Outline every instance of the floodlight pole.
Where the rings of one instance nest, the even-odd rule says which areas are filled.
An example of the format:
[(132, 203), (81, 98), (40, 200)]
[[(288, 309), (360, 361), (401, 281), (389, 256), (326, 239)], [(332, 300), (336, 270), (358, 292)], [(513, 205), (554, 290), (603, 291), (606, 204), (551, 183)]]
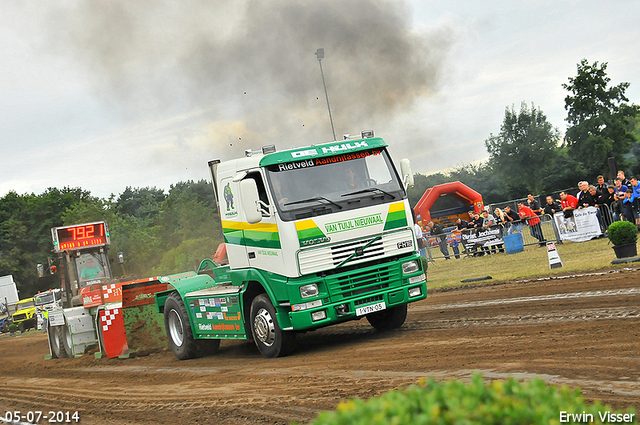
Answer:
[(324, 50), (323, 48), (319, 48), (315, 53), (318, 59), (320, 67), (323, 85), (327, 104), (330, 121), (331, 124), (334, 141), (338, 140), (336, 138), (334, 126), (331, 113), (330, 108), (327, 90), (324, 77), (321, 61), (324, 57)]

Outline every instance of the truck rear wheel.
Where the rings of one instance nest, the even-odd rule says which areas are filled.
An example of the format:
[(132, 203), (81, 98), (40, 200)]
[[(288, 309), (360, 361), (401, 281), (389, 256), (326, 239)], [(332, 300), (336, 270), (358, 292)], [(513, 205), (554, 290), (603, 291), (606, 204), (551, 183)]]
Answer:
[(285, 356), (295, 349), (295, 333), (282, 331), (277, 321), (275, 309), (272, 304), (267, 294), (263, 293), (254, 298), (251, 304), (250, 317), (251, 329), (252, 335), (256, 345), (263, 356), (269, 358)]
[(377, 330), (382, 331), (394, 329), (401, 327), (405, 322), (407, 315), (407, 303), (399, 306), (394, 307), (378, 312), (367, 315), (366, 317), (370, 324)]
[(194, 340), (190, 321), (184, 304), (180, 296), (177, 292), (173, 292), (166, 300), (164, 311), (164, 315), (165, 327), (170, 347), (178, 359), (183, 360), (199, 357), (201, 354), (201, 348), (196, 340)]

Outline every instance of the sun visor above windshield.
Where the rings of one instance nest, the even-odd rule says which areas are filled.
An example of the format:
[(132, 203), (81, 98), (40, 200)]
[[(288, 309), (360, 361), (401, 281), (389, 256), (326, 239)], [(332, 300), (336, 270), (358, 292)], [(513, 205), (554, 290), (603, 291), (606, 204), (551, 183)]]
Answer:
[(289, 162), (328, 157), (356, 152), (365, 151), (374, 148), (386, 147), (388, 145), (380, 138), (367, 138), (369, 139), (342, 141), (344, 142), (335, 142), (314, 146), (310, 146), (286, 151), (282, 151), (266, 155), (260, 160), (260, 167)]

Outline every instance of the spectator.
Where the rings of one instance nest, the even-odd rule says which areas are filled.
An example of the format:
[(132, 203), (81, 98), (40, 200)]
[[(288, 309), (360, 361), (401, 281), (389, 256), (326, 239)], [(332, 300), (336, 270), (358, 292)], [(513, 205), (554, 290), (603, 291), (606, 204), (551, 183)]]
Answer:
[(430, 234), (436, 237), (438, 241), (439, 247), (442, 253), (447, 260), (450, 259), (450, 255), (447, 246), (446, 234), (444, 233), (444, 229), (442, 225), (438, 224), (434, 224), (434, 221), (429, 221), (428, 226), (431, 230), (430, 229)]
[(546, 203), (543, 210), (545, 214), (548, 214), (552, 216), (557, 212), (561, 211), (562, 209), (560, 205), (555, 201), (553, 200), (552, 196), (547, 196), (546, 199)]
[(626, 179), (624, 171), (620, 170), (619, 170), (617, 174), (617, 179), (618, 177), (621, 181), (622, 185), (627, 186), (627, 188), (630, 184), (630, 180)]
[(614, 196), (614, 186), (608, 186), (604, 193), (602, 197), (607, 208), (603, 210), (603, 218), (606, 228), (615, 220), (617, 221), (616, 215), (613, 211), (612, 205), (615, 201)]
[(482, 228), (483, 223), (484, 219), (481, 217), (479, 213), (475, 212), (474, 214), (474, 218), (472, 222), (474, 224), (470, 227), (477, 228)]
[(540, 219), (529, 207), (525, 206), (523, 202), (519, 202), (518, 205), (519, 211), (519, 215), (522, 220), (527, 219), (527, 222), (530, 227), (530, 232), (531, 236), (535, 237), (539, 242), (539, 246), (545, 246), (545, 241), (540, 224)]
[[(482, 214), (483, 216), (483, 222), (482, 227), (483, 229), (487, 229), (495, 224), (495, 219), (493, 215), (489, 214), (489, 210), (484, 210)], [(489, 248), (483, 246), (481, 250), (485, 251), (485, 255), (489, 255)], [(495, 247), (496, 246), (492, 247), (491, 252), (495, 254)]]
[(561, 192), (560, 194), (562, 210), (563, 210), (564, 216), (566, 218), (573, 216), (573, 212), (578, 206), (578, 199), (575, 197), (565, 192)]
[(452, 238), (451, 243), (450, 245), (454, 253), (456, 259), (460, 259), (459, 242), (461, 235), (461, 233), (459, 229), (455, 229), (452, 234)]
[(458, 230), (463, 230), (469, 228), (470, 225), (468, 221), (464, 220), (463, 220), (459, 217), (457, 217), (456, 220), (456, 226)]
[(589, 185), (589, 194), (593, 201), (593, 206), (598, 209), (597, 214), (596, 214), (601, 227), (603, 233), (602, 238), (604, 236), (605, 224), (603, 220), (603, 212), (600, 210), (605, 203), (605, 199), (603, 195), (597, 189), (595, 185)]
[(496, 224), (504, 224), (505, 222), (504, 214), (502, 210), (500, 208), (496, 208), (494, 211), (496, 222)]
[(482, 226), (483, 228), (487, 228), (492, 225), (495, 224), (495, 219), (493, 215), (489, 214), (488, 210), (484, 210), (482, 214), (483, 216), (483, 221)]
[[(582, 190), (578, 202), (578, 209), (585, 208), (591, 206), (596, 206), (596, 202), (595, 198), (601, 197), (601, 193), (597, 192), (595, 186), (591, 185), (586, 185), (586, 191)], [(595, 191), (596, 195), (595, 196), (590, 192), (592, 187)], [(582, 188), (585, 188), (583, 184)]]
[(629, 188), (632, 192), (630, 199), (632, 205), (634, 216), (636, 219), (635, 224), (640, 226), (640, 186), (638, 183), (638, 179), (634, 176), (630, 176), (630, 184)]
[(633, 193), (633, 189), (628, 189), (623, 200), (621, 204), (621, 208), (623, 219), (632, 223), (636, 223), (637, 216), (634, 213), (631, 197)]
[(625, 197), (625, 194), (628, 188), (627, 186), (622, 184), (623, 179), (619, 177), (613, 182), (615, 183), (614, 192), (614, 201), (612, 204), (612, 209), (615, 222), (618, 221), (622, 215), (622, 203)]
[(615, 200), (614, 195), (615, 186), (608, 186), (604, 193), (603, 192), (604, 203), (611, 209), (612, 204)]
[(593, 201), (593, 205), (590, 206), (601, 207), (604, 203), (605, 205), (605, 198), (602, 193), (598, 191), (596, 186), (590, 184), (589, 188), (589, 192), (590, 196)]
[(608, 185), (605, 181), (604, 176), (600, 175), (598, 175), (597, 178), (597, 182), (596, 189), (603, 194), (605, 194), (607, 190), (608, 186)]
[(414, 230), (417, 243), (420, 254), (422, 257), (427, 258), (426, 253), (426, 241), (423, 234), (421, 226), (418, 223), (416, 219), (415, 212), (412, 210), (414, 221)]
[(578, 183), (579, 192), (576, 194), (576, 198), (580, 201), (581, 197), (584, 195), (588, 194), (588, 189), (589, 185), (588, 182), (584, 181), (582, 181)]
[(530, 209), (537, 215), (542, 215), (543, 211), (538, 202), (532, 194), (528, 194), (527, 197), (527, 204)]
[(506, 221), (509, 225), (508, 229), (507, 234), (518, 233), (522, 233), (522, 227), (523, 225), (518, 214), (514, 211), (513, 211), (509, 205), (504, 207), (504, 216)]

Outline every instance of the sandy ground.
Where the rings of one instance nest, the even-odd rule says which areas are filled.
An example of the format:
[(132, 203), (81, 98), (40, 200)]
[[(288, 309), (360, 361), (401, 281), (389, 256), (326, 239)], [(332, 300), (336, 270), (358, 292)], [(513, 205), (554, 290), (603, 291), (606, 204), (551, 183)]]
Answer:
[(294, 421), (309, 422), (322, 410), (333, 409), (341, 401), (354, 397), (368, 398), (394, 388), (410, 385), (422, 377), (468, 380), (473, 373), (479, 372), (489, 379), (504, 379), (510, 376), (529, 378), (537, 376), (552, 384), (580, 387), (587, 400), (598, 399), (617, 408), (640, 407), (640, 272), (635, 268), (617, 268), (610, 272), (558, 280), (541, 280), (480, 284), (431, 293), (426, 300), (411, 304), (407, 321), (400, 330), (381, 333), (374, 331), (365, 319), (299, 335), (297, 352), (287, 358), (263, 359), (253, 344), (242, 341), (223, 341), (219, 353), (209, 357), (181, 362), (169, 351), (128, 359), (96, 359), (89, 354), (77, 359), (43, 360), (48, 351), (46, 335), (40, 332), (0, 337), (0, 416), (7, 410), (40, 411), (47, 415), (49, 411), (78, 412), (81, 424), (288, 424)]

